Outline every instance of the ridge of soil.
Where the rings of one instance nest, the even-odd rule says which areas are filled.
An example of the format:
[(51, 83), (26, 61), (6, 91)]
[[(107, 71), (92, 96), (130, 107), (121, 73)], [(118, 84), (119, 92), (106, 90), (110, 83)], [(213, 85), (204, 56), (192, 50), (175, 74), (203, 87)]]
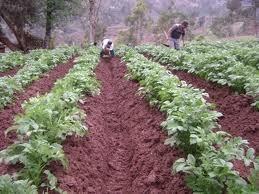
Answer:
[(219, 118), (219, 123), (222, 127), (222, 131), (223, 130), (229, 133), (233, 136), (239, 136), (249, 141), (249, 146), (255, 149), (257, 154), (259, 154), (259, 112), (254, 109), (251, 105), (253, 101), (252, 97), (242, 94), (237, 94), (231, 90), (228, 86), (222, 86), (216, 83), (206, 80), (200, 78), (195, 75), (189, 73), (185, 71), (177, 70), (171, 70), (172, 73), (187, 83), (192, 85), (197, 88), (204, 89), (209, 95), (208, 101), (216, 105), (216, 110), (222, 113), (223, 117)]
[(66, 171), (59, 164), (52, 164), (51, 168), (58, 179), (60, 187), (64, 190), (72, 194), (79, 193), (100, 193), (104, 194), (129, 193), (143, 194), (147, 193), (156, 194), (168, 193), (181, 194), (186, 194), (191, 193), (185, 186), (184, 176), (179, 174), (173, 175), (170, 169), (174, 161), (184, 155), (179, 151), (163, 144), (166, 137), (160, 126), (161, 122), (166, 120), (159, 110), (150, 106), (146, 100), (137, 95), (138, 89), (138, 84), (133, 81), (126, 80), (124, 77), (127, 71), (126, 65), (122, 63), (118, 58), (114, 58), (109, 62), (103, 60), (99, 63), (96, 69), (97, 78), (102, 82), (102, 88), (99, 96), (89, 97), (80, 106), (87, 114), (86, 124), (89, 128), (89, 134), (85, 137), (81, 138), (73, 136), (68, 138), (63, 145), (66, 154), (69, 160), (69, 166)]
[[(6, 136), (4, 135), (6, 129), (12, 126), (14, 117), (18, 114), (23, 112), (22, 111), (22, 103), (27, 100), (37, 95), (42, 95), (50, 91), (54, 85), (55, 82), (59, 79), (64, 77), (74, 65), (73, 59), (70, 59), (67, 63), (61, 64), (58, 65), (46, 73), (41, 76), (41, 78), (35, 81), (22, 91), (16, 94), (15, 95), (15, 100), (9, 105), (0, 110), (0, 150), (2, 150), (15, 141), (16, 137), (14, 133), (11, 133)], [(1, 168), (0, 171), (1, 173)]]
[(12, 68), (14, 69), (5, 70), (7, 71), (0, 72), (0, 77), (9, 76), (13, 76), (19, 71), (20, 67), (19, 66), (17, 67)]

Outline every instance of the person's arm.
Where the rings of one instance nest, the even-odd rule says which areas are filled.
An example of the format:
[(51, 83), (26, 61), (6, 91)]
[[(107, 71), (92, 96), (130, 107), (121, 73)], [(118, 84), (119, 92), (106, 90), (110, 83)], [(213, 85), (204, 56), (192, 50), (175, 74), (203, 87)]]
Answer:
[(107, 44), (107, 40), (105, 38), (102, 42), (102, 48), (105, 49), (106, 49)]
[(168, 32), (167, 35), (167, 41), (171, 35), (173, 27), (171, 27)]
[(113, 50), (114, 46), (113, 42), (110, 47), (110, 50)]
[(182, 38), (183, 46), (185, 46), (185, 29), (182, 35)]
[(168, 35), (166, 31), (163, 31), (167, 41), (168, 39), (169, 41), (169, 39)]

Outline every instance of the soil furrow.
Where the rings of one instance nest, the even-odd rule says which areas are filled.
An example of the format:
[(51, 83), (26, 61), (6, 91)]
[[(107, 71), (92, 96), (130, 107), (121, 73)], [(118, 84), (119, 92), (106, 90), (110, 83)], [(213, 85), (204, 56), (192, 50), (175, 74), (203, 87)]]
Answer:
[(58, 178), (61, 188), (71, 193), (96, 193), (100, 194), (131, 193), (137, 193), (141, 194), (146, 193), (171, 193), (180, 194), (191, 193), (186, 187), (182, 175), (172, 175), (170, 167), (176, 159), (183, 155), (180, 151), (164, 145), (164, 141), (166, 137), (160, 126), (161, 122), (165, 119), (161, 113), (155, 108), (150, 106), (146, 100), (137, 95), (138, 87), (137, 83), (125, 79), (126, 67), (119, 59), (115, 58), (110, 61), (101, 61), (97, 67), (96, 72), (97, 77), (102, 83), (102, 88), (100, 96), (89, 97), (81, 107), (87, 112), (87, 118), (86, 123), (89, 128), (89, 134), (85, 138), (71, 137), (64, 142), (64, 148), (69, 160), (69, 167), (65, 172), (60, 165), (53, 164), (52, 168)]
[(257, 154), (259, 154), (259, 112), (254, 109), (251, 105), (253, 99), (251, 97), (233, 92), (229, 87), (225, 86), (221, 86), (217, 84), (200, 78), (184, 71), (172, 70), (171, 72), (182, 80), (183, 80), (197, 88), (204, 89), (209, 95), (208, 101), (215, 104), (217, 111), (223, 113), (223, 117), (219, 118), (219, 122), (223, 130), (229, 133), (234, 136), (240, 136), (244, 139), (249, 140), (250, 146), (256, 149)]
[(9, 134), (6, 138), (4, 134), (5, 130), (11, 126), (13, 122), (14, 116), (22, 112), (22, 103), (32, 97), (37, 95), (37, 94), (41, 95), (50, 91), (56, 81), (61, 78), (64, 77), (73, 66), (74, 65), (73, 60), (74, 59), (70, 59), (67, 63), (58, 65), (51, 70), (44, 74), (43, 74), (41, 78), (35, 81), (31, 84), (25, 89), (21, 92), (17, 93), (15, 96), (15, 101), (11, 104), (5, 107), (4, 109), (0, 110), (0, 150), (4, 149), (5, 148), (9, 145), (14, 142), (16, 138), (14, 134)]
[(14, 67), (13, 69), (7, 70), (3, 72), (0, 72), (0, 77), (9, 76), (13, 76), (19, 71), (20, 67)]

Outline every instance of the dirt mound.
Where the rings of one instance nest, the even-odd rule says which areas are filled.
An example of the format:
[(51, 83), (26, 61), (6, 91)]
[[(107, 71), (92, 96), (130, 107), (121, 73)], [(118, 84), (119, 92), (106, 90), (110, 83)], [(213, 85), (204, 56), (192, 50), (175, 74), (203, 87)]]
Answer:
[(102, 83), (101, 95), (88, 98), (82, 107), (87, 113), (87, 119), (86, 123), (89, 128), (89, 133), (87, 137), (83, 138), (70, 137), (64, 144), (64, 148), (70, 162), (69, 167), (65, 172), (59, 165), (53, 165), (52, 167), (58, 178), (61, 188), (71, 193), (126, 193), (151, 193), (155, 194), (162, 193), (176, 193), (180, 194), (191, 193), (186, 188), (182, 175), (172, 175), (170, 168), (174, 161), (183, 155), (180, 151), (164, 145), (164, 141), (166, 137), (159, 124), (165, 119), (157, 109), (150, 107), (148, 103), (136, 94), (138, 90), (138, 84), (132, 81), (128, 81), (124, 77), (126, 73), (126, 66), (120, 62), (120, 60), (115, 58), (109, 62), (105, 61), (101, 61), (96, 70), (97, 77)]
[(255, 110), (251, 107), (252, 99), (251, 97), (244, 95), (239, 95), (233, 92), (230, 88), (225, 86), (221, 86), (215, 83), (210, 82), (197, 77), (197, 76), (190, 74), (184, 71), (179, 71), (173, 70), (172, 73), (178, 76), (182, 80), (186, 81), (187, 83), (191, 84), (195, 87), (206, 90), (210, 97), (208, 101), (215, 104), (217, 108), (217, 111), (221, 112), (224, 116), (220, 118), (219, 122), (222, 127), (224, 131), (228, 132), (234, 136), (240, 136), (244, 139), (249, 140), (250, 146), (256, 149), (257, 154), (259, 154), (259, 112)]

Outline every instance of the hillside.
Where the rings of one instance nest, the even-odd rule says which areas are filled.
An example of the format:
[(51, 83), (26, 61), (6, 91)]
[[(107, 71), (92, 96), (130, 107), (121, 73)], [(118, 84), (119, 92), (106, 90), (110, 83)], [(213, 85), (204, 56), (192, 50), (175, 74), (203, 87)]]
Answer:
[[(182, 12), (186, 13), (196, 11), (200, 16), (207, 15), (218, 15), (223, 14), (226, 10), (225, 6), (226, 0), (218, 0), (213, 2), (209, 0), (175, 0), (175, 8)], [(112, 25), (114, 24), (123, 23), (126, 17), (128, 16), (135, 5), (136, 1), (128, 0), (122, 0), (118, 1), (112, 0), (108, 0), (104, 2), (103, 14), (102, 17), (107, 22)], [(163, 11), (169, 8), (172, 4), (172, 0), (145, 0), (145, 1), (150, 9), (150, 14), (153, 19), (158, 18), (159, 14)]]
[[(119, 0), (121, 1), (113, 0), (106, 0), (108, 1), (103, 1), (102, 8), (100, 15), (100, 22), (107, 26), (105, 36), (114, 39), (117, 37), (119, 32), (125, 30), (125, 24), (124, 24), (126, 17), (130, 14), (136, 3), (136, 1), (128, 0)], [(175, 0), (175, 10), (179, 10), (179, 12), (188, 13), (194, 12), (199, 14), (197, 16), (205, 16), (209, 17), (222, 15), (226, 11), (225, 4), (225, 0), (218, 0), (212, 4), (210, 0)], [(73, 23), (67, 24), (66, 29), (77, 29), (78, 33), (73, 30), (73, 34), (69, 34), (61, 31), (58, 31), (62, 33), (56, 33), (58, 43), (63, 42), (68, 40), (72, 42), (78, 43), (84, 39), (84, 35), (82, 35), (83, 30), (82, 27), (82, 22), (73, 20)], [(149, 8), (149, 15), (155, 23), (158, 18), (160, 13), (170, 8), (172, 4), (172, 0), (145, 0), (145, 1)], [(146, 40), (153, 40), (150, 37)]]

